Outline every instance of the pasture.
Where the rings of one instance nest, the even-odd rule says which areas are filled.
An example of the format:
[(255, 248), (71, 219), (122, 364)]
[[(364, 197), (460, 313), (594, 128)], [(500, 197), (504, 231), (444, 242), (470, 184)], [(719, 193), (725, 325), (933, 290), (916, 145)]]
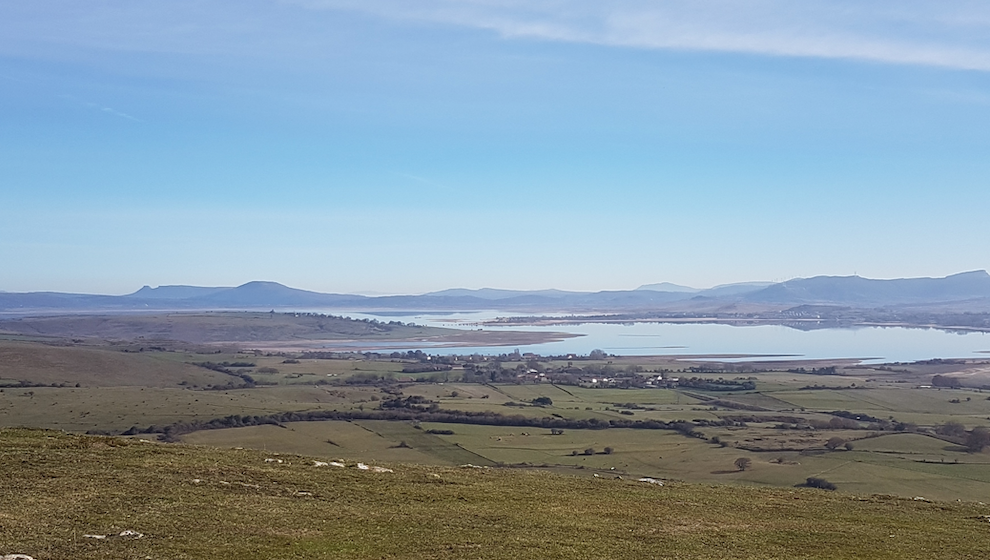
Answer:
[[(709, 374), (677, 372), (673, 375), (748, 380), (755, 384), (746, 389), (712, 390), (695, 387), (650, 388), (595, 388), (520, 380), (495, 383), (463, 382), (467, 370), (457, 366), (445, 372), (403, 373), (410, 359), (347, 355), (337, 359), (246, 350), (192, 351), (188, 349), (123, 352), (104, 345), (59, 345), (0, 340), (0, 426), (50, 428), (75, 432), (120, 433), (224, 418), (327, 411), (377, 414), (388, 399), (420, 398), (419, 410), (518, 417), (534, 421), (693, 422), (697, 438), (669, 429), (566, 429), (553, 436), (547, 428), (390, 420), (377, 416), (349, 421), (287, 422), (181, 433), (181, 441), (225, 447), (242, 447), (331, 458), (454, 466), (466, 463), (536, 468), (581, 475), (649, 476), (706, 483), (793, 486), (812, 476), (827, 478), (844, 491), (990, 501), (989, 453), (968, 453), (960, 444), (933, 437), (937, 427), (952, 420), (968, 428), (990, 424), (989, 395), (977, 389), (921, 388), (927, 366), (841, 370), (852, 375), (817, 375), (785, 371), (750, 371), (743, 374)], [(621, 358), (620, 370), (687, 368), (691, 363)], [(835, 411), (874, 419), (836, 423)], [(748, 457), (751, 466), (740, 472), (733, 462)], [(825, 447), (829, 440), (841, 441), (833, 451)], [(530, 365), (508, 363), (513, 372)]]
[(0, 554), (26, 554), (36, 558), (209, 558), (216, 560), (251, 558), (294, 558), (569, 559), (574, 558), (661, 559), (926, 559), (936, 556), (958, 559), (982, 559), (990, 546), (990, 531), (986, 530), (990, 506), (974, 503), (937, 502), (806, 489), (669, 482), (662, 486), (627, 479), (562, 476), (534, 470), (468, 468), (388, 462), (389, 473), (360, 470), (352, 460), (345, 467), (319, 466), (312, 457), (258, 450), (229, 450), (50, 432), (0, 429), (0, 512)]

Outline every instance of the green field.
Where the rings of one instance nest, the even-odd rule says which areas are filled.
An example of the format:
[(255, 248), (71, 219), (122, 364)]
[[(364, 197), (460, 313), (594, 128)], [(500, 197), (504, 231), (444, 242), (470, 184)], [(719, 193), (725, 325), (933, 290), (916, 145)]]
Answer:
[[(614, 559), (926, 559), (930, 558), (983, 559), (990, 545), (987, 523), (990, 507), (974, 503), (937, 502), (797, 489), (671, 483), (661, 486), (608, 476), (581, 478), (531, 470), (467, 468), (391, 463), (392, 472), (371, 472), (349, 467), (317, 466), (310, 457), (251, 450), (226, 450), (27, 430), (0, 430), (0, 554), (26, 554), (38, 559), (164, 558), (217, 560), (250, 558), (435, 559), (607, 558)], [(101, 540), (85, 535), (110, 535)]]
[[(551, 435), (546, 429), (423, 423), (418, 430), (408, 423), (375, 421), (341, 422), (286, 423), (286, 428), (263, 426), (198, 432), (182, 437), (188, 443), (245, 447), (314, 455), (332, 459), (372, 460), (377, 459), (453, 466), (463, 464), (522, 466), (586, 476), (601, 474), (641, 477), (645, 476), (695, 482), (777, 486), (794, 486), (803, 483), (807, 477), (823, 477), (849, 492), (890, 494), (943, 500), (964, 499), (990, 502), (990, 454), (968, 454), (943, 441), (915, 434), (894, 434), (856, 441), (856, 450), (809, 454), (794, 452), (754, 452), (718, 446), (669, 431), (611, 430), (567, 430), (561, 435)], [(739, 457), (749, 457), (753, 466), (740, 472), (733, 463)], [(425, 432), (430, 429), (454, 430), (454, 435), (433, 435)], [(594, 455), (584, 455), (585, 449), (594, 449)], [(612, 447), (612, 454), (604, 454), (605, 447)], [(411, 448), (396, 447), (403, 441)], [(338, 445), (326, 444), (328, 438)]]

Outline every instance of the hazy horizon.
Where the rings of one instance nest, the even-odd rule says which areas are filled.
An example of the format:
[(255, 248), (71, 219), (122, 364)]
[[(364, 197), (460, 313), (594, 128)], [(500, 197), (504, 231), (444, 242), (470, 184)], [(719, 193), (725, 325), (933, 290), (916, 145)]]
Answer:
[(454, 288), (605, 290), (665, 282), (694, 287), (828, 275), (876, 278), (933, 277), (990, 268), (990, 230), (983, 226), (990, 192), (990, 4), (974, 1), (813, 0), (809, 2), (701, 0), (534, 1), (394, 0), (100, 1), (35, 0), (0, 4), (0, 257), (0, 290), (124, 294), (146, 285), (234, 286), (262, 278), (317, 292), (411, 294)]
[[(628, 291), (650, 289), (648, 286), (660, 284), (669, 284), (673, 287), (687, 289), (698, 292), (730, 286), (752, 284), (769, 284), (801, 279), (803, 277), (796, 277), (774, 282), (751, 280), (698, 287), (679, 285), (665, 281), (657, 282), (649, 282), (630, 287), (604, 287), (586, 290), (565, 290), (552, 286), (523, 289), (513, 289), (496, 286), (482, 286), (474, 287), (452, 286), (419, 292), (405, 291), (388, 292), (360, 291), (347, 292), (331, 290), (327, 291), (317, 290), (269, 279), (251, 280), (232, 285), (208, 285), (184, 283), (174, 284), (144, 284), (137, 288), (117, 293), (76, 291), (70, 290), (62, 292), (83, 295), (105, 295), (120, 296), (134, 294), (145, 288), (155, 289), (169, 287), (221, 288), (230, 289), (253, 283), (274, 283), (290, 288), (321, 293), (335, 293), (373, 297), (408, 295), (414, 296), (455, 290), (478, 291), (484, 290), (529, 292), (550, 291), (582, 292), (589, 293), (608, 291)], [(856, 276), (871, 280), (888, 280), (930, 278), (945, 278), (932, 276), (885, 278), (868, 278), (856, 275), (817, 274), (806, 278), (821, 277), (835, 278)], [(37, 290), (17, 291), (0, 289), (0, 293), (54, 292), (52, 290)], [(986, 269), (954, 272), (945, 276), (980, 272), (987, 274)], [(676, 293), (681, 290), (670, 290)]]

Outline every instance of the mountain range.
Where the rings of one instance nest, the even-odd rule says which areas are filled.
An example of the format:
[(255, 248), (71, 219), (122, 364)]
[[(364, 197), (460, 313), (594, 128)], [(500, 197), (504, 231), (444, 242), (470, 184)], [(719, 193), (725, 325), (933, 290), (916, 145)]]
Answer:
[(521, 312), (606, 312), (690, 310), (697, 312), (735, 307), (782, 309), (792, 306), (813, 305), (840, 306), (863, 309), (904, 306), (915, 308), (927, 306), (990, 312), (990, 273), (980, 270), (940, 278), (870, 279), (854, 276), (822, 276), (795, 279), (778, 283), (752, 282), (723, 285), (708, 289), (696, 289), (669, 283), (649, 284), (633, 290), (582, 292), (555, 290), (522, 291), (490, 289), (451, 289), (419, 295), (367, 296), (348, 294), (322, 293), (291, 288), (275, 282), (254, 281), (235, 287), (162, 286), (155, 288), (146, 286), (131, 294), (119, 296), (42, 292), (16, 293), (0, 291), (0, 311), (8, 314), (158, 310), (255, 309), (289, 309), (408, 310), (501, 310)]

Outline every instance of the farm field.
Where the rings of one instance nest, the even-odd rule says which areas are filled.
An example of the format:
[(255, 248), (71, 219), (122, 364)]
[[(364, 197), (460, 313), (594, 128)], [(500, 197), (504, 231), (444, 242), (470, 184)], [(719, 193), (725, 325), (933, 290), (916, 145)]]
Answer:
[[(817, 454), (752, 452), (727, 447), (723, 448), (673, 432), (618, 429), (600, 430), (567, 430), (557, 437), (544, 430), (456, 424), (422, 423), (421, 431), (397, 422), (326, 422), (286, 423), (285, 428), (262, 426), (197, 432), (183, 437), (183, 442), (218, 446), (247, 447), (291, 453), (304, 453), (328, 459), (383, 460), (454, 466), (465, 464), (500, 465), (549, 470), (581, 476), (651, 477), (703, 483), (718, 483), (763, 486), (798, 486), (809, 477), (824, 477), (847, 492), (889, 494), (940, 500), (966, 499), (990, 502), (990, 456), (959, 453), (938, 439), (915, 436), (929, 441), (902, 441), (903, 435), (887, 435), (855, 442), (865, 448)], [(751, 459), (751, 466), (742, 472), (734, 466), (734, 461), (742, 457)], [(432, 435), (424, 430), (452, 430), (454, 435)], [(903, 451), (890, 453), (887, 439)], [(369, 438), (358, 429), (372, 431), (377, 438)], [(613, 447), (611, 454), (604, 454), (604, 447)], [(593, 455), (584, 455), (585, 449), (593, 449)], [(387, 428), (376, 431), (373, 424)], [(338, 445), (326, 444), (327, 437)], [(404, 441), (410, 448), (398, 447)]]
[[(967, 450), (959, 436), (953, 440), (936, 432), (949, 422), (964, 430), (990, 425), (990, 394), (979, 389), (931, 388), (932, 372), (945, 373), (946, 364), (839, 367), (834, 375), (808, 374), (797, 364), (778, 366), (747, 365), (747, 372), (717, 371), (722, 366), (648, 357), (580, 362), (504, 361), (431, 366), (424, 356), (315, 355), (238, 349), (116, 349), (112, 346), (8, 340), (0, 343), (0, 426), (43, 428), (154, 439), (168, 432), (168, 440), (221, 447), (240, 447), (337, 459), (451, 466), (466, 464), (520, 467), (586, 476), (650, 477), (705, 483), (793, 487), (810, 477), (825, 478), (844, 491), (937, 499), (990, 501), (990, 453)], [(658, 388), (604, 388), (545, 382), (528, 373), (533, 368), (573, 368), (576, 364), (595, 372), (613, 371), (627, 380), (657, 375), (680, 376), (689, 380)], [(498, 382), (470, 373), (498, 371)], [(735, 465), (739, 458), (750, 461), (742, 470)]]

